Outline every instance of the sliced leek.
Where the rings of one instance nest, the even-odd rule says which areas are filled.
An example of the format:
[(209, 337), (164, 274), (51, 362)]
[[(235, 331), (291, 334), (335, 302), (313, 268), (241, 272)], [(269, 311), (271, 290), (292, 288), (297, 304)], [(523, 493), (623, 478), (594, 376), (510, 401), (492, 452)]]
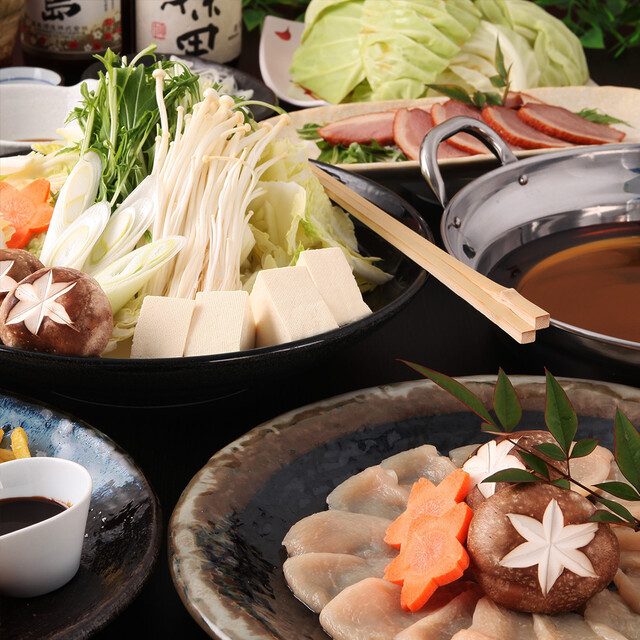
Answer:
[(67, 267), (81, 270), (94, 245), (103, 232), (109, 221), (111, 213), (110, 206), (105, 202), (99, 202), (87, 209), (60, 233), (48, 256), (48, 266)]
[(79, 160), (71, 171), (59, 193), (43, 246), (40, 259), (45, 266), (51, 266), (51, 258), (53, 250), (61, 233), (88, 208), (94, 203), (97, 193), (102, 170), (102, 163), (100, 157), (97, 153), (90, 151)]
[(140, 239), (152, 224), (155, 213), (155, 187), (157, 180), (155, 176), (148, 176), (140, 184), (125, 200), (112, 215), (102, 234), (95, 244), (83, 267), (83, 271), (91, 275), (101, 272), (109, 265), (133, 250)]
[(171, 236), (164, 239), (155, 241), (141, 247), (112, 263), (103, 270), (94, 276), (105, 292), (111, 304), (113, 313), (117, 313), (147, 282), (157, 271), (171, 260), (185, 246), (185, 239), (181, 236)]

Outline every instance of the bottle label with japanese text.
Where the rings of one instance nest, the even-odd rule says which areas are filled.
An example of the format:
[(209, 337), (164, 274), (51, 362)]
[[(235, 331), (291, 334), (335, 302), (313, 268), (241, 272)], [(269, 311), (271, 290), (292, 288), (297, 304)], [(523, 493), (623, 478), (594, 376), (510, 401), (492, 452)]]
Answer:
[(117, 52), (121, 50), (122, 37), (121, 26), (121, 0), (27, 0), (21, 34), (22, 45), (28, 49), (58, 53), (90, 56), (105, 51), (108, 47)]
[(242, 33), (242, 0), (136, 0), (136, 47), (139, 51), (152, 43), (156, 43), (158, 52), (194, 56), (220, 63), (226, 63), (238, 57), (241, 51)]

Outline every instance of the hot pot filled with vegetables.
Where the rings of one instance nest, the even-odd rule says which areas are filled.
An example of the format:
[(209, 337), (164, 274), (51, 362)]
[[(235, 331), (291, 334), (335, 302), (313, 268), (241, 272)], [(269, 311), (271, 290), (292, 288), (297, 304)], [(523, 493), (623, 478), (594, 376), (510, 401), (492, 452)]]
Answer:
[(251, 101), (222, 94), (179, 62), (163, 60), (148, 67), (108, 52), (103, 60), (104, 69), (93, 91), (83, 86), (83, 97), (61, 132), (65, 142), (37, 146), (29, 155), (8, 159), (3, 165), (0, 198), (2, 208), (0, 340), (6, 347), (66, 356), (154, 358), (221, 354), (283, 344), (337, 329), (372, 314), (361, 294), (389, 282), (393, 276), (376, 265), (376, 256), (362, 255), (350, 217), (332, 203), (311, 171), (304, 149), (278, 136), (289, 120), (284, 114), (272, 124), (255, 123), (250, 112)]

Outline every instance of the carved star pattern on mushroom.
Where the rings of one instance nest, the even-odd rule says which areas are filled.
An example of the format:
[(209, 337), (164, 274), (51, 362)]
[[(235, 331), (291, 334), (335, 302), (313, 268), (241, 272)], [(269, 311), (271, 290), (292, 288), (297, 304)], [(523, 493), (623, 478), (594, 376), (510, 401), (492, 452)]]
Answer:
[(37, 335), (43, 320), (48, 317), (53, 321), (73, 328), (73, 322), (70, 318), (64, 306), (55, 300), (75, 287), (76, 282), (52, 282), (53, 276), (51, 269), (31, 283), (20, 284), (13, 294), (19, 301), (10, 311), (6, 321), (7, 325), (24, 322), (25, 326), (33, 335)]
[(541, 522), (531, 517), (519, 514), (506, 514), (513, 526), (526, 541), (511, 551), (500, 560), (500, 565), (509, 568), (522, 568), (538, 565), (538, 579), (542, 593), (545, 597), (565, 568), (580, 576), (596, 578), (597, 576), (589, 559), (584, 553), (578, 550), (591, 542), (598, 528), (598, 523), (591, 523), (564, 525), (564, 516), (556, 500), (552, 499), (548, 503)]
[(499, 471), (513, 468), (524, 469), (525, 467), (521, 460), (508, 453), (513, 449), (513, 444), (507, 440), (498, 443), (494, 440), (491, 441), (481, 446), (474, 455), (467, 460), (462, 467), (470, 476), (471, 481), (470, 486), (471, 488), (477, 485), (480, 491), (485, 498), (491, 497), (495, 492), (495, 483), (483, 483), (482, 480)]
[(0, 261), (0, 293), (7, 293), (15, 286), (16, 282), (13, 278), (7, 275), (13, 267), (15, 261), (11, 260), (7, 260), (5, 261)]

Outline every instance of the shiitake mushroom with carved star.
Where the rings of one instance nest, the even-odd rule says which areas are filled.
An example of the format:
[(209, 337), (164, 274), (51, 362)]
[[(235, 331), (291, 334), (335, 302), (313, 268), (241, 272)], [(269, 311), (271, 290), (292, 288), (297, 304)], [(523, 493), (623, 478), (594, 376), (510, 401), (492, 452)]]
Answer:
[(608, 524), (601, 522), (588, 522), (595, 509), (591, 502), (576, 492), (545, 483), (522, 483), (500, 490), (483, 502), (475, 511), (469, 528), (467, 546), (474, 575), (485, 592), (493, 601), (508, 608), (524, 612), (554, 614), (576, 610), (610, 583), (617, 571), (619, 560), (618, 540)]
[(6, 296), (17, 284), (21, 280), (37, 270), (44, 268), (44, 265), (34, 255), (27, 251), (22, 249), (0, 249), (0, 305)]
[(0, 305), (0, 339), (8, 346), (29, 350), (64, 355), (99, 356), (104, 350), (114, 329), (112, 311), (108, 298), (98, 283), (91, 277), (75, 269), (59, 267), (52, 267), (38, 270), (20, 281)]

